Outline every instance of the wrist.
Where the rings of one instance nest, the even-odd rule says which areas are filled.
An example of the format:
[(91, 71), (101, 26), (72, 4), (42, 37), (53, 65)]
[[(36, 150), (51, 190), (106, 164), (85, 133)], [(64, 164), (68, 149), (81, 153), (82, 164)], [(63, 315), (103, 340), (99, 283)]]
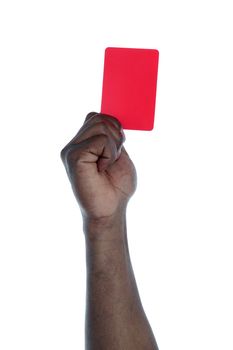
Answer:
[(88, 275), (93, 273), (97, 276), (113, 277), (119, 269), (124, 270), (128, 264), (129, 260), (129, 254), (127, 238), (126, 219), (126, 212), (119, 212), (110, 217), (101, 218), (101, 220), (84, 220), (84, 229), (86, 244), (86, 262)]
[(104, 242), (125, 241), (127, 232), (126, 225), (126, 209), (119, 211), (110, 216), (99, 218), (83, 218), (83, 229), (85, 237), (87, 243)]

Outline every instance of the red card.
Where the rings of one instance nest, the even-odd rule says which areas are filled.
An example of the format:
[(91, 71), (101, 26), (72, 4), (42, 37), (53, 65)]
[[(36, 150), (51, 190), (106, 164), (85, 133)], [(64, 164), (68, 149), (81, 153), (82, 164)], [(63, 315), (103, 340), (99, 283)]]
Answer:
[(154, 49), (143, 49), (123, 48), (107, 47), (105, 53), (101, 108), (101, 113), (111, 115), (119, 119), (124, 129), (143, 130), (152, 130), (154, 126), (154, 119), (156, 96), (157, 77), (159, 52)]

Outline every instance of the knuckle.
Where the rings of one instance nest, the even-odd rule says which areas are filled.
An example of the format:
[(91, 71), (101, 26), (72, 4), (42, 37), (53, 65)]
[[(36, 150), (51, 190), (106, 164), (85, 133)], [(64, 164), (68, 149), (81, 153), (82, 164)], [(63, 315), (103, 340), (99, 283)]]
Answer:
[(98, 121), (96, 121), (96, 123), (92, 125), (92, 129), (94, 133), (98, 132), (99, 133), (105, 135), (109, 133), (109, 128), (108, 126), (104, 121), (100, 120)]
[(77, 151), (76, 148), (74, 144), (69, 144), (71, 145), (67, 145), (61, 150), (60, 155), (61, 158), (63, 162), (67, 161), (68, 162), (72, 161), (74, 159), (74, 155), (78, 156), (77, 155)]
[(60, 151), (60, 157), (62, 160), (63, 162), (66, 156), (67, 149), (66, 146)]
[(108, 131), (108, 126), (102, 121), (101, 121), (97, 123), (100, 131), (101, 133), (106, 134)]
[(103, 114), (100, 115), (102, 116), (105, 121), (106, 119), (112, 121), (110, 122), (114, 123), (114, 125), (120, 129), (122, 128), (122, 126), (119, 120), (115, 117), (111, 115)]
[(93, 116), (99, 113), (95, 112), (91, 112), (89, 113), (88, 113), (85, 119), (85, 121), (86, 121)]
[[(85, 120), (85, 122), (88, 122), (90, 119), (91, 123), (92, 121), (96, 123), (101, 123), (109, 122), (113, 124), (114, 126), (120, 130), (122, 130), (122, 126), (120, 121), (115, 117), (111, 115), (100, 113), (92, 112), (88, 114)], [(106, 125), (108, 123), (104, 124)]]
[(117, 118), (113, 117), (112, 118), (112, 119), (118, 127), (120, 130), (122, 127), (122, 126), (120, 122)]

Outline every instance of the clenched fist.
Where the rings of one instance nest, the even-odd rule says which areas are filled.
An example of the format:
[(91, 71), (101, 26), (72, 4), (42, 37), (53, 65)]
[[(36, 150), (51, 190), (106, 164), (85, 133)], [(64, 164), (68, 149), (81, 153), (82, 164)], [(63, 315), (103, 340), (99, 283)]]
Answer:
[(74, 192), (76, 198), (79, 204), (83, 218), (88, 219), (100, 219), (110, 217), (126, 209), (127, 204), (130, 198), (136, 190), (137, 180), (136, 170), (133, 163), (123, 145), (125, 138), (123, 130), (120, 123), (116, 118), (98, 113), (92, 112), (87, 115), (83, 125), (76, 135), (61, 151), (61, 158), (63, 162)]

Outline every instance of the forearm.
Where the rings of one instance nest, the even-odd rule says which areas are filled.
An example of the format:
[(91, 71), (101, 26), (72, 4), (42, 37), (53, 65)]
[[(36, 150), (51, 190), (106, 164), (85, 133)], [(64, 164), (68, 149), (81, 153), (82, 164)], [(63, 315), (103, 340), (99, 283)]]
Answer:
[(86, 350), (117, 350), (121, 349), (128, 350), (158, 350), (157, 345), (152, 331), (143, 309), (135, 280), (130, 258), (127, 241), (126, 217), (125, 212), (119, 214), (110, 221), (104, 223), (96, 222), (85, 222), (84, 227), (86, 243), (87, 282), (86, 297), (86, 322), (85, 326), (86, 336)]

